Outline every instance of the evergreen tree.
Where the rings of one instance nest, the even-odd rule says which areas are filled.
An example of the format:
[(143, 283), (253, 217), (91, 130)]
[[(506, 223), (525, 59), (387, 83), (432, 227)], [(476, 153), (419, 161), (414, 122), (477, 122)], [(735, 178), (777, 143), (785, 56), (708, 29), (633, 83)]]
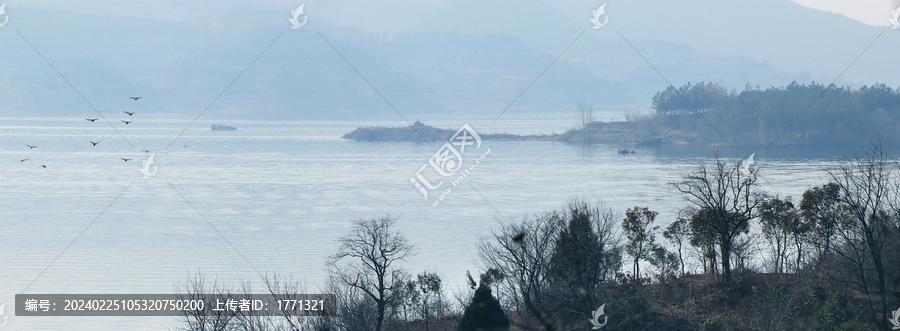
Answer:
[(602, 287), (603, 281), (614, 274), (621, 265), (621, 250), (614, 241), (612, 233), (619, 217), (598, 205), (592, 205), (582, 200), (572, 200), (568, 205), (564, 215), (566, 226), (560, 233), (555, 245), (550, 264), (549, 276), (552, 300), (559, 317), (566, 321), (573, 321), (587, 315), (601, 303), (604, 291)]
[(598, 254), (603, 248), (600, 243), (599, 237), (592, 229), (590, 211), (577, 203), (569, 209), (569, 220), (567, 228), (559, 235), (551, 262), (551, 278), (556, 284), (565, 283), (564, 287), (571, 287), (587, 289), (593, 288), (602, 276), (597, 275), (597, 266), (602, 265), (602, 256)]
[(509, 330), (510, 325), (509, 320), (500, 305), (499, 301), (492, 295), (492, 291), (490, 287), (491, 283), (502, 276), (498, 270), (494, 269), (490, 269), (481, 276), (480, 283), (474, 294), (471, 302), (466, 308), (464, 313), (458, 324), (458, 330), (463, 331), (492, 331)]

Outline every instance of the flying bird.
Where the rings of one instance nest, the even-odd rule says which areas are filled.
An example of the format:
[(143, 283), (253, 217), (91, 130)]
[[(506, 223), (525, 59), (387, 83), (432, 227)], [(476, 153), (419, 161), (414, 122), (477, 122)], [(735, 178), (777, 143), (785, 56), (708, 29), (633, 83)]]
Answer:
[(132, 122), (134, 121), (129, 121), (121, 120), (121, 122), (125, 123), (127, 125)]
[(88, 121), (93, 122), (95, 121), (99, 119), (100, 118), (89, 118), (85, 120)]
[(39, 168), (47, 168), (47, 166), (46, 165), (43, 165), (39, 166)]
[(137, 96), (139, 97), (128, 97), (131, 99), (135, 101), (136, 101), (142, 98), (143, 97)]
[(100, 143), (100, 141), (96, 142), (94, 142), (90, 140), (89, 140), (91, 144), (92, 142), (92, 146), (95, 146)]
[(127, 116), (131, 116), (135, 113), (133, 112), (131, 112), (125, 111), (123, 112), (129, 115)]
[(151, 152), (149, 151), (151, 150), (143, 150), (143, 149), (140, 151), (147, 153)]
[(26, 144), (26, 146), (27, 146), (31, 149), (38, 147), (39, 146), (34, 146)]
[(134, 159), (126, 158), (119, 158), (125, 162), (127, 162), (131, 160), (132, 160)]
[(20, 162), (24, 162), (30, 159), (28, 158), (24, 158), (26, 159), (21, 159)]

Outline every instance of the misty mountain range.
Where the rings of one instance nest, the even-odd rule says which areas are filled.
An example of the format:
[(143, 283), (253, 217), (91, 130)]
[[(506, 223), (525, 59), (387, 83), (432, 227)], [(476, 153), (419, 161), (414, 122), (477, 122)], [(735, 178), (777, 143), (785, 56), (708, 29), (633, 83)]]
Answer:
[[(309, 0), (305, 6), (310, 22), (300, 29), (290, 30), (289, 14), (299, 3), (285, 1), (222, 4), (177, 2), (161, 9), (145, 2), (146, 12), (120, 14), (113, 8), (71, 8), (11, 2), (6, 9), (11, 21), (0, 32), (0, 116), (39, 114), (92, 116), (95, 112), (37, 53), (41, 53), (99, 112), (112, 113), (127, 109), (150, 113), (197, 113), (212, 103), (207, 116), (258, 119), (318, 120), (323, 119), (399, 119), (380, 93), (402, 114), (497, 115), (517, 98), (546, 67), (547, 71), (508, 109), (512, 113), (573, 112), (580, 99), (602, 110), (648, 111), (652, 96), (670, 84), (709, 81), (740, 90), (746, 85), (767, 87), (814, 80), (830, 84), (881, 32), (885, 32), (836, 83), (852, 86), (879, 82), (900, 87), (900, 78), (890, 72), (892, 55), (898, 53), (898, 31), (866, 25), (842, 16), (807, 8), (786, 0), (767, 0), (751, 3), (694, 1), (689, 4), (642, 1), (609, 1), (606, 7), (611, 22), (602, 29), (592, 29), (588, 18), (599, 3), (580, 1), (564, 4), (537, 0), (480, 2), (473, 0), (456, 0), (412, 20), (392, 22), (378, 27), (348, 26), (345, 18), (328, 20), (328, 12), (340, 12), (334, 5)], [(390, 15), (406, 2), (395, 1), (381, 7), (366, 5), (366, 15)], [(134, 94), (145, 97), (138, 104), (126, 99)]]

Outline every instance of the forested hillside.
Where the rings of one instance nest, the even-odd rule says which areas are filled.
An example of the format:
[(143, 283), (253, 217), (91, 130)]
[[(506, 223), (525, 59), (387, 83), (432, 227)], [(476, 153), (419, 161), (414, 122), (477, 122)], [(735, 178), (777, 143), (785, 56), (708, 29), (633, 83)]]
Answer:
[(659, 125), (687, 134), (696, 134), (698, 140), (736, 145), (803, 144), (827, 145), (837, 143), (856, 144), (879, 137), (890, 142), (900, 140), (898, 128), (898, 113), (900, 109), (900, 90), (881, 84), (860, 87), (856, 89), (816, 83), (804, 84), (793, 82), (788, 86), (763, 89), (747, 85), (743, 91), (728, 90), (717, 84), (701, 82), (696, 84), (689, 83), (677, 88), (671, 86), (653, 97), (652, 105), (659, 117)]

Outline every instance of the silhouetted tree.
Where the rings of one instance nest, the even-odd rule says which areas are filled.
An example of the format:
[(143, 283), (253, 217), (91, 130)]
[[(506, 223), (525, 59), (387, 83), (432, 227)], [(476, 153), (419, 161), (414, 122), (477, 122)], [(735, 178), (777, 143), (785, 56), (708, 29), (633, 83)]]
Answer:
[(463, 331), (495, 331), (508, 330), (510, 326), (509, 320), (502, 308), (498, 300), (492, 295), (491, 284), (496, 281), (502, 280), (503, 276), (499, 270), (495, 269), (490, 269), (481, 275), (479, 284), (470, 303), (466, 308), (464, 313), (458, 324), (458, 330)]
[(717, 259), (718, 255), (716, 247), (718, 246), (718, 237), (716, 233), (709, 225), (713, 222), (707, 218), (716, 217), (705, 208), (691, 209), (690, 221), (689, 226), (691, 230), (690, 240), (690, 244), (700, 250), (700, 258), (703, 263), (704, 273), (718, 274), (718, 264)]
[(503, 296), (517, 312), (523, 320), (530, 316), (539, 321), (545, 321), (551, 307), (550, 300), (550, 263), (556, 239), (564, 225), (561, 217), (556, 212), (538, 214), (520, 225), (504, 224), (499, 229), (493, 230), (491, 238), (482, 239), (479, 243), (479, 254), (485, 269), (502, 271), (505, 276), (498, 286)]
[[(332, 324), (326, 317), (308, 316), (301, 316), (292, 311), (281, 311), (281, 316), (262, 314), (258, 311), (218, 309), (207, 304), (206, 309), (196, 310), (183, 310), (183, 325), (178, 330), (195, 331), (230, 331), (239, 330), (262, 331), (289, 330), (303, 329), (328, 330)], [(177, 297), (181, 300), (204, 300), (208, 303), (212, 300), (220, 301), (250, 299), (251, 295), (260, 294), (254, 291), (250, 282), (241, 282), (240, 286), (236, 288), (219, 283), (215, 280), (208, 282), (203, 274), (196, 274), (182, 285), (176, 286)], [(267, 275), (263, 280), (267, 293), (277, 300), (302, 299), (297, 293), (308, 293), (302, 283), (290, 277), (281, 277), (277, 274)], [(334, 313), (334, 307), (330, 301), (326, 309), (330, 309), (327, 313)]]
[(436, 273), (423, 272), (417, 276), (416, 284), (418, 292), (421, 293), (421, 305), (419, 311), (420, 315), (425, 323), (425, 331), (429, 330), (429, 321), (436, 311), (440, 309), (443, 304), (442, 297), (442, 280)]
[(646, 207), (635, 207), (632, 209), (628, 209), (622, 222), (624, 233), (628, 241), (625, 246), (625, 250), (633, 260), (633, 270), (635, 279), (639, 283), (641, 278), (639, 265), (640, 260), (648, 259), (650, 251), (655, 246), (655, 236), (653, 232), (659, 227), (651, 227), (658, 213)]
[(376, 219), (356, 221), (350, 234), (340, 239), (341, 245), (337, 253), (331, 256), (329, 263), (332, 268), (332, 273), (339, 282), (364, 293), (376, 305), (376, 313), (375, 330), (380, 331), (384, 322), (386, 308), (389, 302), (389, 296), (392, 290), (404, 284), (404, 272), (397, 264), (409, 255), (413, 248), (403, 235), (393, 229), (394, 219), (389, 217), (381, 217)]
[[(840, 200), (849, 216), (848, 222), (840, 223), (837, 233), (841, 240), (841, 247), (833, 251), (846, 262), (850, 262), (858, 270), (856, 282), (857, 288), (869, 299), (867, 303), (874, 320), (884, 327), (888, 316), (887, 299), (887, 290), (885, 264), (886, 230), (890, 228), (891, 220), (889, 213), (890, 201), (897, 193), (892, 191), (895, 160), (890, 160), (883, 150), (882, 145), (878, 142), (868, 149), (829, 170), (830, 177), (840, 188)], [(876, 305), (869, 296), (876, 295), (880, 302)]]
[(656, 269), (656, 273), (660, 283), (665, 283), (667, 279), (673, 277), (677, 272), (679, 265), (678, 256), (659, 245), (654, 245), (646, 256), (649, 263)]
[(685, 266), (682, 246), (685, 240), (690, 234), (690, 230), (689, 219), (685, 218), (686, 214), (684, 211), (680, 211), (677, 219), (669, 225), (663, 233), (663, 237), (676, 245), (678, 261), (680, 266), (680, 272), (683, 276), (685, 272)]
[(601, 303), (599, 298), (602, 294), (600, 286), (605, 279), (611, 279), (621, 266), (621, 254), (615, 230), (619, 217), (615, 212), (598, 204), (590, 204), (582, 200), (571, 200), (564, 209), (536, 215), (521, 225), (507, 224), (493, 232), (493, 238), (482, 240), (479, 245), (479, 253), (486, 268), (497, 268), (506, 276), (500, 285), (503, 301), (517, 312), (517, 321), (537, 323), (548, 329), (553, 329), (557, 319), (588, 314)]
[(701, 223), (695, 227), (692, 223), (692, 228), (701, 228), (714, 234), (718, 243), (723, 273), (723, 279), (727, 284), (731, 279), (731, 253), (736, 238), (741, 235), (747, 233), (750, 220), (754, 217), (753, 213), (758, 203), (755, 187), (758, 176), (758, 168), (742, 161), (730, 164), (716, 156), (714, 165), (710, 168), (705, 164), (701, 164), (681, 181), (674, 185), (686, 198), (692, 204), (703, 211), (704, 217), (697, 218), (693, 221)]
[(566, 227), (559, 235), (555, 244), (550, 267), (550, 279), (554, 302), (559, 316), (568, 323), (572, 320), (587, 316), (593, 309), (601, 304), (601, 287), (605, 279), (612, 277), (621, 265), (621, 251), (613, 237), (616, 220), (615, 213), (599, 204), (591, 204), (584, 200), (570, 200), (562, 215)]
[(840, 222), (843, 222), (846, 218), (846, 208), (842, 204), (840, 198), (840, 186), (835, 183), (829, 183), (820, 187), (816, 186), (804, 192), (799, 208), (801, 216), (811, 225), (813, 236), (812, 244), (817, 250), (817, 260), (824, 258), (831, 248), (834, 236)]
[(759, 206), (759, 215), (762, 226), (762, 231), (765, 237), (773, 246), (773, 262), (774, 272), (782, 273), (785, 272), (786, 257), (790, 232), (790, 223), (795, 222), (794, 218), (798, 218), (793, 205), (789, 199), (783, 200), (777, 197), (763, 199)]
[(415, 279), (403, 280), (402, 286), (397, 286), (392, 289), (389, 296), (387, 308), (389, 311), (385, 315), (405, 321), (414, 320), (417, 316), (420, 308), (422, 304), (421, 299), (421, 294), (418, 289), (418, 285)]
[[(236, 318), (236, 312), (227, 310), (213, 310), (184, 310), (182, 318), (185, 325), (182, 330), (189, 331), (223, 331), (230, 330), (234, 325)], [(224, 298), (228, 297), (235, 293), (221, 285), (215, 280), (208, 282), (203, 274), (197, 274), (192, 278), (188, 279), (185, 283), (176, 287), (177, 296), (179, 300), (198, 300), (203, 299), (203, 296), (210, 294)]]

